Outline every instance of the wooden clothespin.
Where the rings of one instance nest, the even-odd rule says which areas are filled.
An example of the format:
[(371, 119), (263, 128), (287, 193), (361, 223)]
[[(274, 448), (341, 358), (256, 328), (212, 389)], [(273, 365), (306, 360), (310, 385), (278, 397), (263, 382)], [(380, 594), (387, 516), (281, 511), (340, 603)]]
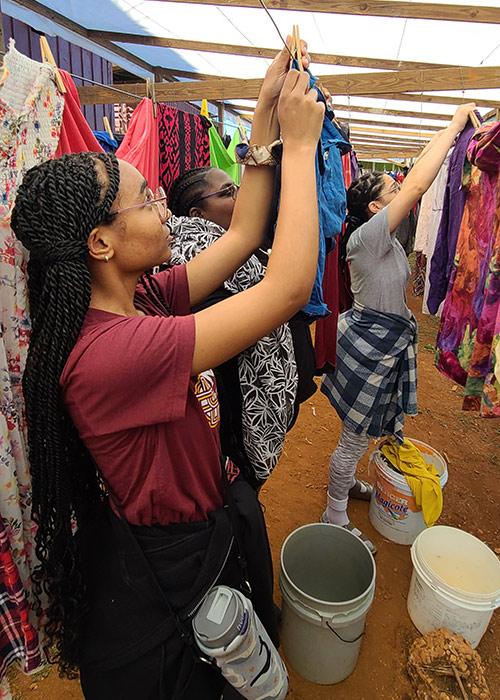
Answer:
[(156, 120), (157, 117), (157, 105), (156, 100), (155, 83), (155, 79), (153, 79), (151, 85), (152, 97), (153, 115)]
[(495, 119), (496, 121), (500, 121), (500, 108), (497, 108), (496, 110)]
[(470, 122), (471, 121), (475, 129), (476, 129), (480, 128), (481, 124), (477, 116), (473, 110), (469, 113)]
[(298, 64), (298, 70), (302, 72), (304, 71), (302, 60), (302, 54), (300, 38), (299, 25), (293, 25), (292, 32), (292, 54), (296, 60)]
[(4, 62), (0, 70), (0, 87), (4, 84), (8, 77), (10, 73), (10, 72)]
[(241, 138), (243, 143), (248, 143), (248, 138), (242, 120), (240, 116), (238, 116), (237, 119), (237, 124), (239, 132)]
[(67, 91), (61, 76), (53, 55), (47, 40), (45, 36), (40, 36), (40, 47), (41, 51), (42, 61), (49, 64), (54, 67), (55, 73), (55, 81), (58, 89), (60, 93), (65, 94)]
[(111, 128), (109, 120), (107, 116), (103, 116), (103, 125), (106, 132), (110, 138), (114, 140), (114, 135)]

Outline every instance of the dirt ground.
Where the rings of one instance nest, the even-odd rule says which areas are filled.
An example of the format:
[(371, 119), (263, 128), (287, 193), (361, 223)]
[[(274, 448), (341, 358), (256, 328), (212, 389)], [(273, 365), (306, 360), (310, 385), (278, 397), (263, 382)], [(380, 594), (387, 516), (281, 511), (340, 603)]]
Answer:
[[(406, 434), (429, 443), (448, 457), (449, 481), (444, 493), (444, 508), (440, 523), (460, 527), (477, 536), (499, 552), (500, 452), (500, 426), (498, 421), (481, 419), (474, 414), (461, 412), (461, 389), (439, 374), (433, 365), (432, 348), (436, 338), (437, 320), (418, 313), (420, 302), (412, 298), (411, 303), (420, 323), (419, 372), (418, 392), (420, 415), (407, 420)], [(411, 690), (405, 669), (409, 647), (418, 634), (406, 612), (406, 599), (411, 575), (410, 548), (394, 544), (386, 540), (373, 529), (368, 519), (368, 504), (356, 502), (350, 506), (350, 518), (375, 541), (378, 547), (376, 597), (368, 617), (366, 632), (356, 670), (345, 682), (334, 686), (318, 686), (304, 680), (290, 669), (290, 700), (411, 700)], [(298, 526), (318, 520), (324, 508), (328, 460), (339, 434), (339, 420), (322, 394), (318, 392), (302, 408), (297, 424), (288, 436), (283, 457), (262, 493), (273, 553), (276, 575), (278, 579), (280, 548), (287, 535)], [(17, 675), (12, 684), (15, 700), (82, 700), (78, 682), (60, 680), (54, 670), (28, 678)], [(500, 698), (500, 616), (497, 612), (478, 649), (486, 668), (486, 676), (493, 698)], [(366, 476), (368, 459), (362, 461), (360, 474)]]

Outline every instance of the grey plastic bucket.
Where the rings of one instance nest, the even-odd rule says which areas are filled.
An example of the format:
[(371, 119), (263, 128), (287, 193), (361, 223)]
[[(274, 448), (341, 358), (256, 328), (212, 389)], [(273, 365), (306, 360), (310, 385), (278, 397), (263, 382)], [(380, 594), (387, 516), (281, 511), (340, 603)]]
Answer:
[(342, 681), (352, 673), (356, 665), (364, 632), (366, 616), (373, 600), (375, 590), (376, 570), (374, 558), (365, 545), (354, 535), (345, 529), (334, 525), (318, 523), (303, 526), (292, 532), (284, 542), (281, 552), (280, 587), (282, 594), (282, 619), (281, 640), (287, 661), (303, 677), (317, 684), (333, 684)]

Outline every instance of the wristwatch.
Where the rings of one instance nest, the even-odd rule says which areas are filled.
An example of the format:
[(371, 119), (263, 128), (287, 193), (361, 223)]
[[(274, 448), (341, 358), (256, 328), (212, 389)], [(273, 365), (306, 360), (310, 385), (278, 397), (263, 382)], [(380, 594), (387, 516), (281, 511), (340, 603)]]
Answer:
[(277, 166), (281, 160), (283, 144), (282, 140), (279, 139), (267, 146), (255, 145), (250, 145), (242, 143), (237, 145), (235, 150), (237, 162), (244, 165), (257, 166)]

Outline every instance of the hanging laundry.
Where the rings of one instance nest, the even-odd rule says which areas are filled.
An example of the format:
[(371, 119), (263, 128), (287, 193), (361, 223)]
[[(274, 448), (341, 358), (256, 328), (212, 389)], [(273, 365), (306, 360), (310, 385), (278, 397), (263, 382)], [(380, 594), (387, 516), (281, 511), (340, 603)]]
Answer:
[(58, 69), (66, 89), (64, 96), (64, 105), (63, 120), (58, 147), (56, 152), (55, 157), (59, 157), (66, 154), (89, 151), (96, 152), (101, 152), (103, 150), (94, 135), (83, 114), (77, 89), (73, 80), (70, 74), (63, 70)]
[(456, 246), (464, 209), (467, 192), (462, 183), (462, 176), (468, 145), (474, 132), (474, 126), (469, 122), (459, 136), (456, 142), (450, 158), (448, 179), (446, 185), (441, 218), (439, 223), (433, 255), (429, 265), (427, 305), (430, 314), (436, 314), (441, 304), (445, 298), (453, 268)]
[[(34, 543), (35, 525), (31, 518), (31, 479), (26, 448), (27, 434), (22, 383), (28, 348), (30, 328), (26, 274), (27, 253), (10, 228), (9, 221), (18, 187), (28, 169), (54, 156), (58, 145), (63, 117), (64, 97), (56, 90), (53, 67), (32, 60), (19, 53), (11, 40), (4, 62), (10, 73), (0, 88), (0, 193), (0, 322), (2, 330), (0, 341), (0, 490), (0, 516), (8, 538), (8, 544), (29, 605), (33, 605), (31, 573), (37, 564)], [(30, 643), (30, 649), (26, 648), (25, 658), (37, 658), (36, 643)], [(24, 601), (19, 597), (19, 616), (23, 616)]]
[[(316, 366), (318, 373), (331, 372), (335, 368), (336, 360), (337, 327), (340, 310), (340, 270), (339, 247), (338, 245), (327, 255), (323, 280), (323, 298), (331, 312), (329, 316), (317, 320), (315, 328), (315, 348)], [(352, 181), (352, 164), (351, 152), (342, 156), (342, 163), (344, 186), (347, 191)], [(345, 223), (343, 223), (341, 236), (345, 233)]]
[(134, 111), (124, 138), (116, 152), (116, 156), (136, 167), (147, 181), (150, 189), (155, 191), (159, 183), (159, 127), (160, 119), (154, 117), (152, 100), (144, 98)]
[(335, 239), (341, 232), (346, 213), (346, 192), (344, 184), (341, 155), (350, 151), (351, 147), (335, 124), (330, 120), (328, 112), (325, 116), (316, 158), (316, 171), (319, 223), (319, 250), (317, 272), (310, 299), (308, 303), (304, 308), (304, 312), (316, 318), (328, 315), (329, 310), (323, 299), (322, 281), (324, 273), (328, 242), (330, 251), (335, 245)]
[(162, 103), (158, 103), (159, 155), (159, 170), (160, 184), (168, 195), (172, 183), (178, 176), (187, 170), (198, 167), (204, 167), (210, 165), (210, 153), (208, 132), (209, 124), (206, 118), (181, 111)]
[(234, 160), (234, 165), (228, 173), (235, 183), (235, 184), (240, 185), (241, 179), (241, 167), (236, 161), (236, 156), (235, 151), (236, 147), (242, 140), (240, 132), (238, 128), (235, 128), (231, 141), (227, 149), (229, 156)]
[[(500, 337), (500, 154), (497, 149), (500, 145), (500, 126), (495, 123), (489, 136), (484, 131), (479, 135), (483, 144), (472, 142), (469, 146), (468, 158), (474, 162), (466, 168), (464, 179), (468, 192), (456, 248), (455, 262), (443, 311), (437, 342), (436, 364), (439, 370), (455, 382), (465, 387), (464, 410), (479, 410), (482, 416), (500, 416), (500, 403), (494, 376), (496, 357), (495, 350)], [(496, 172), (491, 169), (491, 161), (496, 156), (498, 164)], [(489, 141), (488, 154), (481, 148)], [(485, 172), (477, 164), (489, 167)]]
[(433, 526), (442, 513), (443, 503), (443, 498), (439, 475), (436, 467), (426, 461), (416, 446), (409, 439), (405, 438), (401, 444), (391, 439), (385, 442), (380, 448), (383, 455), (396, 470), (403, 474), (415, 498), (417, 507), (421, 508), (424, 521), (428, 527)]
[(429, 291), (429, 262), (433, 255), (442, 214), (445, 193), (448, 176), (451, 155), (453, 151), (450, 150), (439, 171), (438, 175), (429, 189), (423, 196), (416, 228), (414, 250), (423, 253), (426, 262), (425, 269), (424, 286), (422, 310), (425, 313), (430, 313), (427, 304), (427, 299)]
[(119, 145), (116, 139), (111, 137), (106, 131), (97, 130), (93, 132), (95, 137), (99, 143), (102, 149), (106, 152), (116, 152)]
[[(234, 181), (235, 168), (239, 168), (234, 157), (234, 152), (232, 156), (225, 146), (215, 126), (211, 125), (209, 131), (210, 157), (210, 166), (225, 171)], [(239, 137), (235, 146), (240, 142)]]
[(14, 662), (18, 662), (25, 673), (30, 673), (40, 668), (45, 662), (39, 642), (37, 631), (30, 622), (30, 611), (18, 569), (13, 559), (5, 524), (0, 516), (0, 677), (3, 677), (9, 666)]

